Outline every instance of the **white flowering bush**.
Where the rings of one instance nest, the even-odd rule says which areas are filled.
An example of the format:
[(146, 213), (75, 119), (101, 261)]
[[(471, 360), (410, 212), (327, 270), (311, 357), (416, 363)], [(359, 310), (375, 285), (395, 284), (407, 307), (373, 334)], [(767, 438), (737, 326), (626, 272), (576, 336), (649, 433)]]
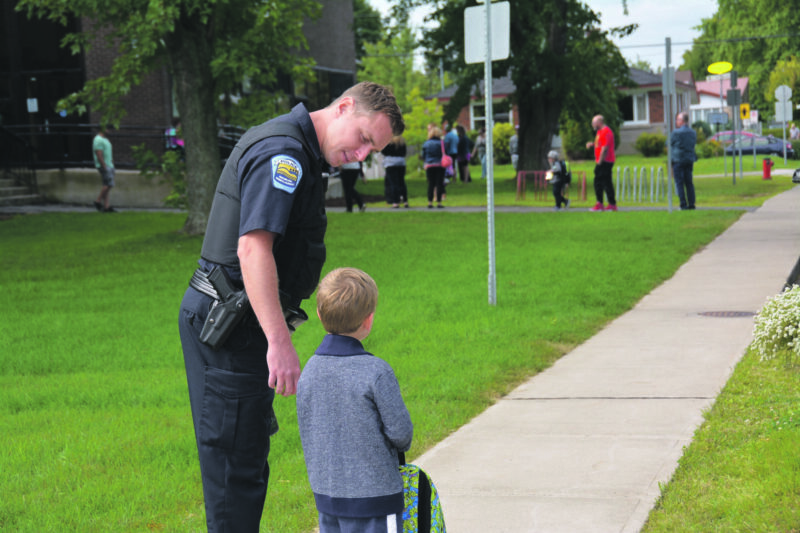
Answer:
[(783, 353), (787, 359), (787, 365), (800, 360), (800, 285), (793, 285), (791, 289), (783, 292), (769, 299), (755, 317), (753, 348), (758, 352), (762, 361), (770, 360)]

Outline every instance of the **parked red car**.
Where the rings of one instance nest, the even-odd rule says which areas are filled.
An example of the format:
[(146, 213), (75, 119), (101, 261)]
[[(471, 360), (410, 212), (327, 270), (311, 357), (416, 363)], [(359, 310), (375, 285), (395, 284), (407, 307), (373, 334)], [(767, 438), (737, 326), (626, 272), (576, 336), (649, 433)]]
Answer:
[(729, 145), (735, 140), (739, 138), (751, 138), (756, 136), (756, 134), (746, 131), (723, 131), (713, 134), (708, 140), (712, 140), (724, 145)]

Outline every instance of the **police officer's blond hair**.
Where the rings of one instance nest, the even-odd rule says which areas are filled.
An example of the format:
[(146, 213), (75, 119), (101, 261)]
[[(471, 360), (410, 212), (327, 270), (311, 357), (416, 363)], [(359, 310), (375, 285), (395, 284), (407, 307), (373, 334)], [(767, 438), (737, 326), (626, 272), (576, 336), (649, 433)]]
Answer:
[(358, 269), (346, 267), (336, 269), (327, 274), (320, 283), (317, 295), (317, 310), (321, 321), (326, 331), (331, 334), (350, 334), (356, 332), (367, 317), (375, 311), (377, 303), (378, 291), (375, 281), (366, 273)]

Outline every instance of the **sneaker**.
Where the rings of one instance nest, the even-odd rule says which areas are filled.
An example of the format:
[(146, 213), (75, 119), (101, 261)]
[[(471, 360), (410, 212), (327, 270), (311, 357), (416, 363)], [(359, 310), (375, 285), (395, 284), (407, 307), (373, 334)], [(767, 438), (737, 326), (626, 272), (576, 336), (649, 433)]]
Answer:
[(567, 208), (571, 207), (570, 206), (570, 201), (571, 200), (567, 199), (564, 207)]
[(94, 207), (95, 207), (97, 211), (101, 212), (104, 210), (103, 205), (99, 202), (95, 201), (94, 203)]
[(110, 207), (108, 208), (103, 210), (104, 213), (114, 213), (118, 212), (113, 208), (115, 207)]
[(605, 209), (607, 211), (611, 211), (615, 212), (618, 210), (616, 205), (615, 204), (613, 205), (609, 204)]
[(594, 206), (594, 207), (590, 209), (590, 211), (595, 212), (600, 212), (604, 210), (603, 204), (599, 202)]
[(359, 208), (360, 213), (361, 212), (365, 212), (366, 211), (366, 207), (365, 205), (361, 205)]

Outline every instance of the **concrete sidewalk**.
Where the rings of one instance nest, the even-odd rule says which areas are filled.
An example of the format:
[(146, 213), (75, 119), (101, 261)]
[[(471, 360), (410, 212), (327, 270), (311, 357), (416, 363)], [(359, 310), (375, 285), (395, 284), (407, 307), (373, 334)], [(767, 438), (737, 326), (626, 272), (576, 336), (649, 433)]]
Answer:
[(635, 532), (641, 529), (659, 494), (659, 484), (669, 480), (686, 445), (752, 339), (753, 316), (769, 297), (779, 293), (800, 254), (800, 186), (767, 201), (759, 210), (748, 213), (629, 311), (548, 369), (528, 381), (414, 461), (428, 471), (440, 492), (448, 528), (452, 533), (607, 532)]

